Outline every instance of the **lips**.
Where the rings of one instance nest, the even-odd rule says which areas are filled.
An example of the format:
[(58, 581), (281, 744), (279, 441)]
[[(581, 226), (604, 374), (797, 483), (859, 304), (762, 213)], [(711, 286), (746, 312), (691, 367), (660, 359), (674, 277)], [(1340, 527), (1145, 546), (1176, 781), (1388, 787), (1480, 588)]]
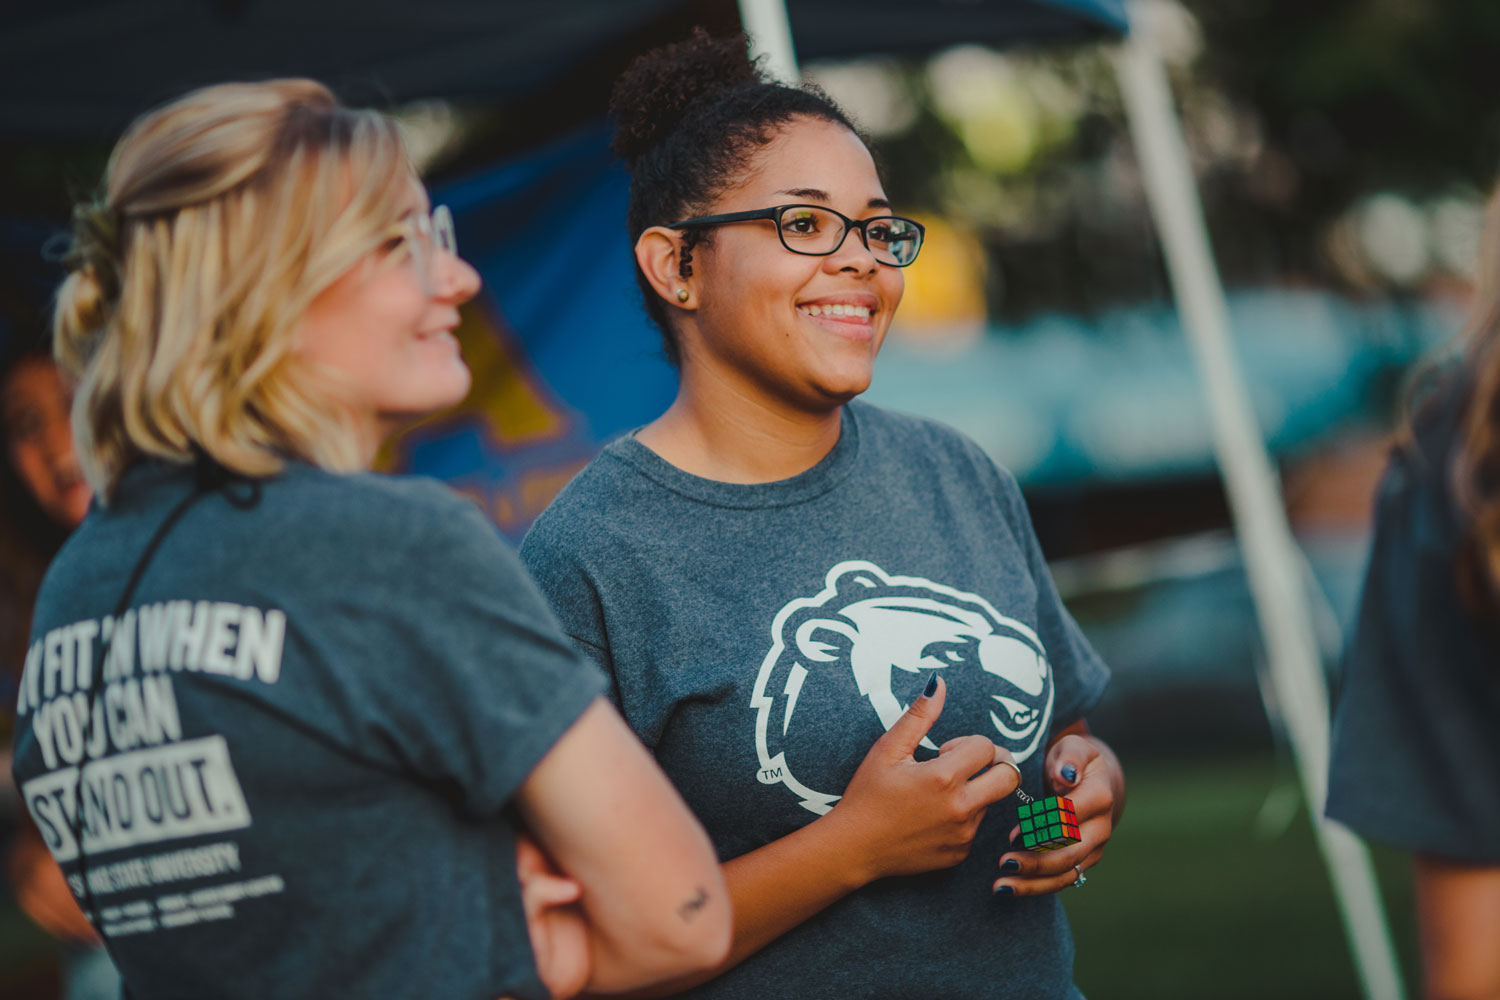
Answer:
[(861, 305), (835, 303), (826, 305), (815, 304), (799, 306), (799, 310), (814, 317), (850, 318), (868, 322), (872, 313), (868, 307)]
[(828, 296), (797, 303), (798, 312), (811, 318), (848, 324), (869, 325), (879, 309), (879, 300), (873, 295), (866, 293), (848, 293), (840, 295)]

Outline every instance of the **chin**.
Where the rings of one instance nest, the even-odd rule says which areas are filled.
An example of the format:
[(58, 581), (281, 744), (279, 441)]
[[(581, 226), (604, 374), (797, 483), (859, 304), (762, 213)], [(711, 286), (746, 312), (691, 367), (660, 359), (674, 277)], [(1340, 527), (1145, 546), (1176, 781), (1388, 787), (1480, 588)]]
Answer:
[(471, 384), (471, 378), (467, 368), (461, 368), (461, 374), (449, 372), (438, 378), (425, 381), (422, 391), (408, 394), (399, 404), (386, 408), (386, 414), (399, 417), (403, 422), (419, 420), (438, 412), (456, 406), (466, 398)]
[(842, 403), (865, 392), (872, 383), (872, 372), (868, 367), (858, 370), (832, 374), (821, 380), (818, 387), (823, 394), (836, 399)]
[(443, 366), (440, 372), (434, 372), (430, 384), (433, 390), (432, 395), (439, 400), (431, 409), (442, 409), (455, 405), (463, 400), (468, 394), (472, 384), (472, 374), (461, 358), (455, 355), (450, 364)]

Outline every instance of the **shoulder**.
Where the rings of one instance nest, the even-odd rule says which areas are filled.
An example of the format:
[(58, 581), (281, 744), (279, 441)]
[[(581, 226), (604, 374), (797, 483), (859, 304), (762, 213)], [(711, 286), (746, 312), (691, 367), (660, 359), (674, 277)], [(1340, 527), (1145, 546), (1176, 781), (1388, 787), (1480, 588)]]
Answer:
[(298, 465), (266, 482), (262, 502), (264, 519), (288, 524), (287, 538), (319, 545), (340, 543), (371, 549), (387, 557), (402, 554), (460, 555), (504, 548), (498, 532), (473, 501), (442, 483), (425, 477), (368, 473), (341, 474)]
[(889, 409), (860, 400), (854, 400), (845, 405), (857, 423), (862, 441), (872, 436), (878, 440), (904, 446), (936, 445), (944, 447), (962, 447), (969, 439), (954, 428), (935, 420), (904, 412)]
[(997, 463), (970, 437), (941, 421), (883, 408), (859, 400), (847, 404), (858, 426), (862, 451), (869, 449), (877, 461), (898, 461), (905, 464), (918, 463), (946, 473), (975, 477), (985, 489), (997, 489), (1008, 496), (1019, 496), (1019, 489), (1013, 475), (1003, 466)]
[(1469, 396), (1468, 380), (1452, 375), (1427, 393), (1414, 405), (1408, 425), (1393, 448), (1377, 492), (1376, 505), (1378, 519), (1386, 526), (1397, 520), (1409, 523), (1414, 532), (1413, 539), (1443, 551), (1445, 559), (1463, 531), (1463, 519), (1454, 493), (1452, 476)]
[(520, 547), (521, 557), (535, 574), (541, 571), (537, 564), (571, 554), (577, 559), (590, 549), (619, 545), (644, 525), (652, 521), (661, 490), (651, 479), (640, 473), (631, 458), (628, 443), (622, 439), (610, 444), (563, 487), (528, 530)]

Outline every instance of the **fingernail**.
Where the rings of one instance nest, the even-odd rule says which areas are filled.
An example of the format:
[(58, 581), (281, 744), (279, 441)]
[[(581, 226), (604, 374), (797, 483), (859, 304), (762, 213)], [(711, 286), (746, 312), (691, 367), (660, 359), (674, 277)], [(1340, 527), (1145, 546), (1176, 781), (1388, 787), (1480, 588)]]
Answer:
[(1001, 896), (1007, 896), (1014, 895), (1014, 888), (1009, 885), (1002, 885), (994, 890), (994, 895)]
[(937, 673), (935, 669), (930, 675), (924, 690), (924, 697), (930, 697), (934, 695), (937, 689)]
[(1075, 766), (1071, 764), (1066, 764), (1061, 769), (1061, 774), (1064, 779), (1071, 784), (1075, 782), (1077, 778), (1077, 770)]
[(1011, 858), (1005, 860), (1000, 866), (999, 870), (1003, 873), (1012, 873), (1017, 872), (1021, 869), (1018, 860)]

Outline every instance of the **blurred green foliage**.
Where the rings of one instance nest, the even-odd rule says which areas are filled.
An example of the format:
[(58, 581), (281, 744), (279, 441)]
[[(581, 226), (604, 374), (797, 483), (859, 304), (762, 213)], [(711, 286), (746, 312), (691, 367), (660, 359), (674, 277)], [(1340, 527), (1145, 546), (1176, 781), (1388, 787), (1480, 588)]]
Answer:
[(1185, 0), (1202, 24), (1207, 42), (1202, 59), (1204, 75), (1217, 81), (1233, 98), (1252, 105), (1263, 119), (1268, 140), (1283, 149), (1307, 176), (1324, 180), (1308, 201), (1314, 209), (1334, 206), (1358, 189), (1379, 186), (1440, 188), (1458, 180), (1488, 188), (1500, 161), (1500, 9), (1492, 0)]
[[(1085, 887), (1063, 892), (1076, 943), (1075, 981), (1090, 1000), (1187, 1000), (1279, 997), (1288, 1000), (1333, 1000), (1360, 997), (1356, 973), (1291, 762), (1266, 756), (1183, 756), (1172, 759), (1124, 760), (1130, 794), (1124, 820)], [(1374, 858), (1409, 994), (1419, 996), (1411, 884), (1405, 856), (1377, 847)]]

